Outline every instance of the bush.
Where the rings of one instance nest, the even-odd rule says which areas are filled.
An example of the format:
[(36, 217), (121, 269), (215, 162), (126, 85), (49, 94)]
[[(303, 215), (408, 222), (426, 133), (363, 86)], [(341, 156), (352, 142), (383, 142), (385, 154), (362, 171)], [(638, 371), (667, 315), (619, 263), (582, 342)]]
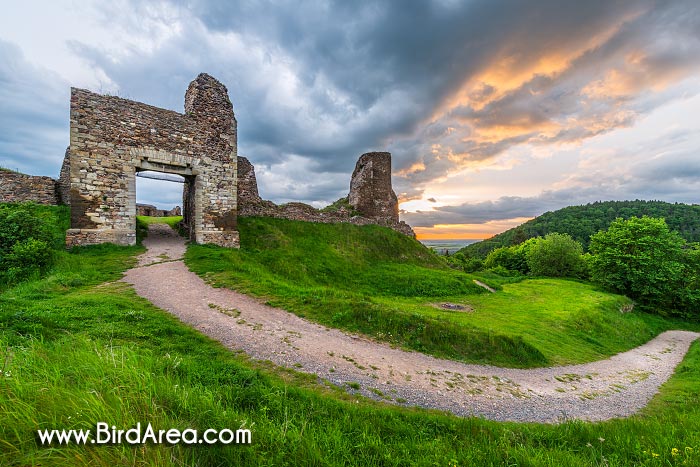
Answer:
[(43, 272), (52, 263), (52, 250), (60, 241), (56, 237), (52, 223), (56, 223), (54, 217), (42, 215), (43, 210), (41, 206), (29, 203), (0, 205), (0, 281), (7, 283), (13, 283), (23, 279), (37, 272)]
[(480, 271), (484, 268), (484, 263), (481, 259), (477, 258), (471, 258), (473, 259), (466, 260), (464, 264), (463, 269), (466, 273), (470, 273)]
[(7, 268), (7, 275), (10, 282), (16, 282), (26, 278), (34, 273), (41, 273), (50, 265), (52, 258), (52, 248), (44, 241), (30, 238), (19, 242), (15, 243), (12, 248), (10, 253), (6, 256), (4, 263)]
[(525, 255), (523, 249), (511, 246), (498, 248), (489, 253), (484, 262), (484, 267), (489, 269), (502, 268), (512, 271), (516, 271), (524, 274), (529, 272)]
[(458, 252), (450, 256), (442, 256), (445, 260), (450, 266), (455, 268), (460, 269), (467, 273), (470, 273), (482, 270), (484, 267), (484, 261), (478, 258), (473, 258), (460, 252)]
[(671, 232), (663, 218), (633, 217), (627, 220), (617, 219), (611, 224), (607, 231), (601, 231), (591, 237), (590, 249), (593, 254), (591, 262), (591, 274), (593, 280), (609, 290), (627, 295), (647, 308), (653, 308), (658, 311), (674, 309), (678, 311), (686, 300), (692, 302), (697, 295), (697, 290), (685, 290), (687, 286), (692, 286), (693, 275), (691, 271), (695, 253), (690, 254), (684, 252), (685, 241), (675, 232)]
[(517, 277), (521, 274), (517, 271), (508, 269), (502, 266), (499, 265), (492, 268), (487, 269), (487, 272), (489, 272), (497, 275), (503, 277)]
[(539, 276), (558, 277), (581, 277), (585, 276), (586, 267), (584, 259), (582, 258), (583, 250), (582, 245), (567, 234), (551, 233), (542, 238), (538, 238), (531, 244), (526, 253), (527, 263), (531, 274)]
[(0, 254), (7, 255), (16, 243), (25, 240), (32, 238), (48, 243), (52, 243), (52, 236), (50, 228), (34, 211), (33, 205), (29, 204), (20, 204), (16, 205), (3, 205), (0, 211)]
[(485, 268), (491, 269), (500, 267), (523, 274), (529, 273), (530, 269), (527, 260), (527, 253), (537, 240), (533, 238), (517, 245), (498, 248), (489, 253), (483, 264)]
[(684, 267), (683, 276), (683, 287), (676, 291), (679, 295), (680, 310), (686, 315), (692, 315), (696, 316), (700, 315), (700, 244), (690, 244), (683, 252), (684, 254), (682, 259)]

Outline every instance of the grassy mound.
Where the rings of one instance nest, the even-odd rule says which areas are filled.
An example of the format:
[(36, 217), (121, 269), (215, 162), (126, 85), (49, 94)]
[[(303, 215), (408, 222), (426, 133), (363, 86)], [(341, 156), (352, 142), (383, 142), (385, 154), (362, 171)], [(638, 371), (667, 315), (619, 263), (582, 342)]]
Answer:
[[(225, 286), (263, 298), (269, 304), (283, 308), (328, 326), (361, 333), (403, 347), (457, 360), (511, 367), (531, 367), (591, 361), (640, 345), (672, 324), (666, 320), (636, 313), (621, 314), (619, 309), (629, 302), (622, 297), (596, 291), (591, 285), (566, 280), (524, 281), (514, 284), (500, 283), (487, 275), (478, 277), (502, 290), (492, 295), (474, 284), (475, 276), (449, 269), (441, 259), (416, 241), (386, 228), (343, 224), (319, 224), (267, 218), (242, 218), (239, 223), (241, 250), (234, 250), (208, 245), (191, 245), (185, 257), (188, 267), (218, 286)], [(435, 308), (442, 302), (462, 303), (473, 312), (467, 313)]]
[(184, 218), (181, 216), (163, 216), (159, 217), (149, 216), (136, 216), (136, 232), (137, 242), (139, 245), (148, 234), (148, 226), (152, 224), (167, 224), (182, 235), (186, 234), (181, 230), (180, 223)]

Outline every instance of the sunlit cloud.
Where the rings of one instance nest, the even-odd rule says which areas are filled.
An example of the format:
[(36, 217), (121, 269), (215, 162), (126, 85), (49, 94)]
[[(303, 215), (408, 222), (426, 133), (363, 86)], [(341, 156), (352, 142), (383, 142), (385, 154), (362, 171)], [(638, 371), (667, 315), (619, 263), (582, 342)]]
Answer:
[[(591, 30), (587, 37), (564, 38), (543, 49), (529, 49), (533, 42), (526, 39), (520, 44), (510, 44), (492, 58), (481, 71), (467, 77), (462, 87), (437, 108), (431, 119), (430, 128), (452, 128), (450, 133), (439, 134), (424, 132), (418, 139), (424, 139), (421, 162), (424, 170), (398, 173), (414, 188), (433, 193), (450, 174), (467, 172), (490, 166), (503, 166), (503, 155), (522, 145), (557, 148), (580, 144), (599, 135), (634, 126), (639, 120), (667, 102), (688, 97), (687, 88), (678, 85), (698, 71), (700, 64), (700, 45), (697, 32), (697, 16), (688, 16), (681, 5), (662, 16), (654, 8), (641, 3), (629, 11), (624, 12), (614, 21), (598, 23), (599, 30)], [(561, 188), (571, 182), (561, 180), (549, 187), (543, 186), (541, 190)], [(509, 171), (524, 161), (510, 158), (512, 163), (506, 167)], [(425, 194), (406, 207), (408, 211), (420, 204)], [(423, 218), (430, 218), (434, 214), (424, 211)], [(436, 164), (437, 159), (450, 162)], [(622, 182), (626, 176), (618, 172)]]

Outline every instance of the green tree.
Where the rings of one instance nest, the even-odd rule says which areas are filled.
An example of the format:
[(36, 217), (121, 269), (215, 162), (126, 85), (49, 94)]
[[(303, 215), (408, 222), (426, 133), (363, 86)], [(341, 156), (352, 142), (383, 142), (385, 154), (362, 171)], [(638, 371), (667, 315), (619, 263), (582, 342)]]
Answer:
[(671, 309), (677, 308), (679, 304), (679, 291), (683, 286), (685, 269), (683, 249), (685, 242), (677, 233), (671, 231), (663, 218), (643, 217), (632, 217), (626, 220), (619, 218), (612, 222), (607, 231), (601, 231), (591, 237), (590, 249), (593, 256), (590, 263), (592, 279), (607, 289), (616, 292), (625, 294), (647, 307)]
[(537, 240), (533, 238), (514, 246), (498, 248), (489, 253), (484, 262), (484, 267), (490, 269), (502, 267), (511, 271), (516, 271), (525, 275), (530, 271), (527, 260), (527, 252)]
[(561, 277), (579, 277), (583, 276), (586, 269), (585, 261), (582, 257), (583, 251), (582, 245), (567, 234), (551, 233), (542, 238), (538, 238), (529, 248), (526, 255), (527, 261), (531, 274), (540, 276)]
[(700, 315), (700, 244), (692, 244), (685, 250), (683, 259), (684, 267), (683, 287), (677, 290), (680, 295), (681, 310), (682, 314), (694, 316)]

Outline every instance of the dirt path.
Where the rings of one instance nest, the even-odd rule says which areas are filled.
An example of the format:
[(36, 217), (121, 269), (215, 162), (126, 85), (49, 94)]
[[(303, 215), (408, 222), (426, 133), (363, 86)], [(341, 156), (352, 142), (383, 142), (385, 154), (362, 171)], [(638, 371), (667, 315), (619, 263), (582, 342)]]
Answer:
[(397, 403), (446, 410), (461, 416), (474, 415), (496, 420), (558, 422), (567, 419), (602, 420), (630, 415), (642, 408), (672, 374), (692, 343), (700, 334), (683, 331), (667, 331), (640, 347), (601, 361), (572, 366), (522, 370), (467, 364), (434, 358), (423, 354), (395, 349), (387, 345), (315, 324), (283, 310), (267, 306), (248, 296), (226, 289), (210, 287), (179, 260), (184, 251), (184, 243), (166, 226), (153, 225), (145, 243), (149, 251), (140, 258), (139, 266), (128, 271), (123, 280), (133, 285), (137, 293), (181, 320), (232, 349), (241, 349), (254, 358), (314, 374), (335, 384), (359, 387), (357, 391), (367, 396)]

